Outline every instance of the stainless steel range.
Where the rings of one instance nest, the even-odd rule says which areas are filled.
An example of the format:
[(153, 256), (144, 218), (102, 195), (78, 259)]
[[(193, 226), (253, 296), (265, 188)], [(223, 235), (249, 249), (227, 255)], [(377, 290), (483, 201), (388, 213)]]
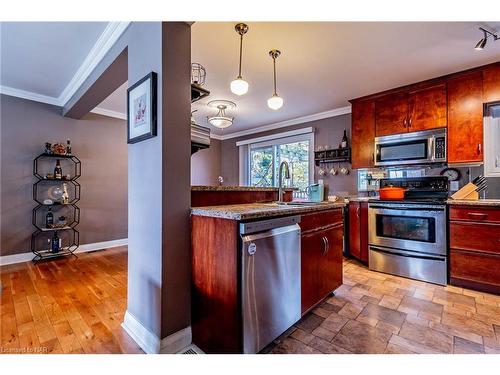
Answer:
[(448, 194), (448, 178), (441, 177), (430, 177), (395, 179), (384, 179), (380, 181), (381, 186), (395, 186), (407, 188), (404, 200), (394, 201), (372, 200), (369, 204), (369, 268), (373, 270), (430, 282), (443, 285), (447, 284), (448, 273), (447, 248), (446, 201)]

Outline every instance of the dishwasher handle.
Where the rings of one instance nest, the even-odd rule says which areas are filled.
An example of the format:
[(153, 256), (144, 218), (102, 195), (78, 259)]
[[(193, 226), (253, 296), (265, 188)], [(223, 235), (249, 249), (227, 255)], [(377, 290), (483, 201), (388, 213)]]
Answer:
[(240, 234), (250, 234), (259, 232), (266, 231), (277, 228), (284, 227), (300, 223), (301, 216), (286, 216), (288, 217), (283, 217), (265, 220), (254, 221), (245, 223), (240, 223)]

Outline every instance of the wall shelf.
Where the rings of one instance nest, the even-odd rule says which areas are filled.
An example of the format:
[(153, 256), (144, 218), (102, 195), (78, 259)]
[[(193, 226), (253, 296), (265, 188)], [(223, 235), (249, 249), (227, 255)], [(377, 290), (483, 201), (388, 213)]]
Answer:
[(319, 166), (320, 164), (333, 163), (351, 163), (351, 148), (347, 148), (329, 149), (328, 150), (316, 151), (314, 153), (316, 166)]

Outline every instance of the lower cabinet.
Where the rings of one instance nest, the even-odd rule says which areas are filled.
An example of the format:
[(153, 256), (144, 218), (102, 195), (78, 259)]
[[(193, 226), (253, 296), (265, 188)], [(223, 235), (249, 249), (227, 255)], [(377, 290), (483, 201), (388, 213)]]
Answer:
[(500, 208), (493, 208), (474, 206), (457, 206), (450, 208), (450, 284), (491, 293), (500, 294)]
[(301, 268), (302, 314), (304, 314), (315, 306), (342, 284), (343, 238), (343, 221), (337, 222), (321, 223), (326, 225), (313, 229), (302, 232), (301, 249), (302, 254), (301, 259)]
[(368, 263), (368, 203), (353, 201), (349, 203), (349, 252), (351, 256), (366, 264)]

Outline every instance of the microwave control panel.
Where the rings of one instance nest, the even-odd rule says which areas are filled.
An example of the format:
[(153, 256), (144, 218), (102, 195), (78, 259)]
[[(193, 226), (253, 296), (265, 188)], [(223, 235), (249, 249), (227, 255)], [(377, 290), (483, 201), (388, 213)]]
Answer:
[(436, 137), (435, 140), (435, 158), (438, 159), (445, 159), (446, 157), (446, 144), (445, 137)]

